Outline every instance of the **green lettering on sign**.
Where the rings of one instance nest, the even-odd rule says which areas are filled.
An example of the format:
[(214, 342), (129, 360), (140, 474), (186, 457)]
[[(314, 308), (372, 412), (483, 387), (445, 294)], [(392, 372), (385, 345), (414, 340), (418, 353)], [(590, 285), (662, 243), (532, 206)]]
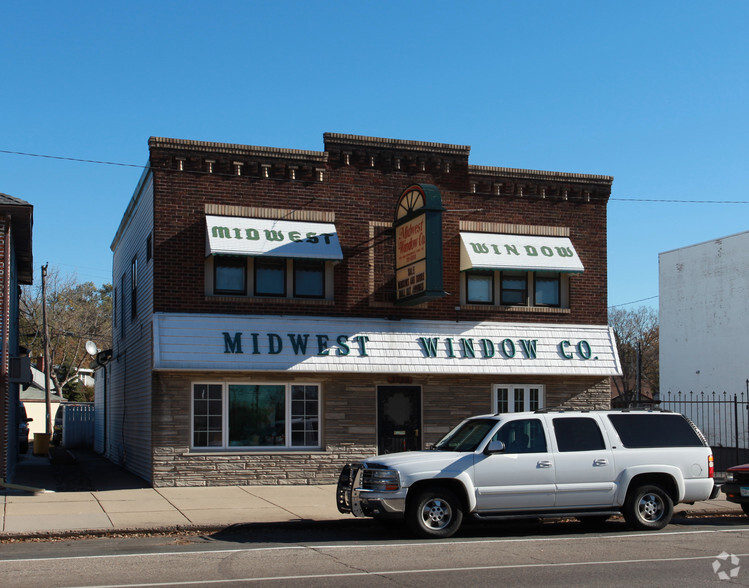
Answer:
[(436, 357), (437, 351), (438, 337), (418, 337), (421, 343), (424, 351), (427, 357)]
[(235, 332), (233, 339), (228, 332), (223, 332), (225, 349), (223, 353), (235, 353), (242, 354), (241, 335), (243, 334), (240, 332)]

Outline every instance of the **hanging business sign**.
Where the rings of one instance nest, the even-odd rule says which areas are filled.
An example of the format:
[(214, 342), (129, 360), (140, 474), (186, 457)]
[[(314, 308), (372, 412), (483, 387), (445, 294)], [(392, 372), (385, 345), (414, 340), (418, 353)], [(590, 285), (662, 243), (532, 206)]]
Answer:
[(437, 187), (429, 184), (419, 184), (408, 187), (402, 194), (397, 203), (394, 223), (395, 247), (396, 304), (414, 305), (444, 296), (442, 273), (442, 211), (441, 196)]

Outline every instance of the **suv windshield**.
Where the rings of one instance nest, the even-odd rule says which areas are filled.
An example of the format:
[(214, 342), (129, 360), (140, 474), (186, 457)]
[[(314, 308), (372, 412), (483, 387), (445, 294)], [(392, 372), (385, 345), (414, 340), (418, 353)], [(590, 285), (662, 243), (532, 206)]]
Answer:
[(497, 424), (497, 421), (492, 419), (471, 419), (460, 424), (434, 445), (433, 449), (445, 451), (457, 451), (462, 452), (475, 451), (481, 441), (485, 439), (490, 430)]

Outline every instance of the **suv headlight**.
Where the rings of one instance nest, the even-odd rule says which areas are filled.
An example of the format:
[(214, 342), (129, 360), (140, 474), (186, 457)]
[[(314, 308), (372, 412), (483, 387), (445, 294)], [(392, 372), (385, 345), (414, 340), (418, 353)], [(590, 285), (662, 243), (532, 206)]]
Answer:
[(397, 470), (387, 469), (373, 469), (367, 468), (362, 473), (362, 487), (365, 489), (379, 491), (394, 491), (399, 489), (400, 483), (399, 474)]

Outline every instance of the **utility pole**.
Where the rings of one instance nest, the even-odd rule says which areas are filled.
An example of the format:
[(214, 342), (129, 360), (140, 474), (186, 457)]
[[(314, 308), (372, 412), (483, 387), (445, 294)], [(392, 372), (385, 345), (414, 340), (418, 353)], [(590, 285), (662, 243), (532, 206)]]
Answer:
[(637, 345), (636, 368), (636, 396), (637, 406), (640, 407), (642, 400), (641, 386), (642, 380), (642, 358), (641, 341), (638, 341)]
[(48, 263), (41, 267), (42, 289), (42, 304), (44, 363), (45, 383), (46, 424), (46, 433), (51, 435), (52, 431), (51, 400), (50, 364), (49, 347), (49, 335), (46, 311), (47, 304), (46, 287), (46, 282)]

